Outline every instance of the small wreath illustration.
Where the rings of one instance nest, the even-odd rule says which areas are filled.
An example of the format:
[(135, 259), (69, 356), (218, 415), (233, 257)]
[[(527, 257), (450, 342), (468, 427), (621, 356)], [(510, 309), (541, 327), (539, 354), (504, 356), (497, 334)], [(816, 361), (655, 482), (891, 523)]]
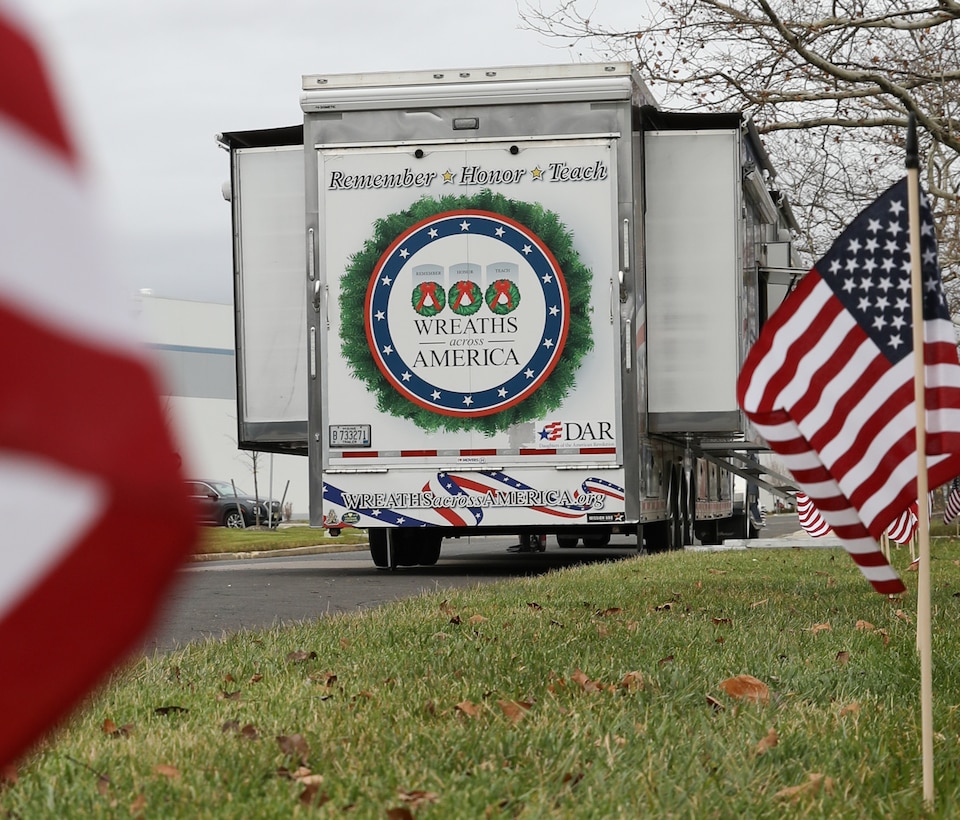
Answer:
[(488, 287), (485, 294), (485, 301), (492, 312), (499, 315), (505, 315), (513, 311), (518, 307), (520, 300), (520, 292), (515, 283), (508, 279), (499, 279), (491, 283)]
[(421, 316), (430, 317), (435, 315), (443, 310), (446, 298), (443, 288), (439, 283), (432, 281), (427, 281), (419, 283), (414, 289), (411, 296), (411, 303), (415, 311)]
[[(424, 196), (405, 209), (375, 220), (372, 234), (350, 259), (340, 279), (339, 295), (341, 352), (353, 376), (363, 382), (376, 397), (378, 410), (396, 417), (409, 419), (422, 430), (475, 431), (489, 437), (523, 422), (547, 417), (556, 410), (575, 387), (577, 372), (586, 355), (593, 349), (591, 310), (592, 271), (578, 258), (571, 233), (555, 213), (534, 202), (516, 201), (486, 189), (475, 194), (438, 197)], [(398, 391), (379, 368), (363, 330), (367, 292), (376, 268), (399, 236), (423, 221), (455, 211), (481, 211), (513, 221), (536, 236), (550, 253), (565, 281), (569, 319), (565, 345), (553, 368), (536, 390), (520, 401), (488, 415), (462, 416), (441, 413), (416, 403)], [(413, 308), (426, 318), (448, 307), (464, 316), (477, 311), (485, 301), (490, 310), (501, 315), (517, 308), (521, 293), (516, 285), (497, 285), (507, 279), (494, 281), (483, 293), (476, 284), (466, 279), (463, 297), (458, 282), (446, 291), (438, 284), (432, 294), (424, 293), (429, 282), (420, 282), (410, 295)]]
[(451, 310), (455, 313), (462, 316), (469, 316), (475, 314), (479, 310), (483, 300), (479, 286), (475, 283), (468, 281), (462, 280), (455, 283), (449, 290), (448, 299)]

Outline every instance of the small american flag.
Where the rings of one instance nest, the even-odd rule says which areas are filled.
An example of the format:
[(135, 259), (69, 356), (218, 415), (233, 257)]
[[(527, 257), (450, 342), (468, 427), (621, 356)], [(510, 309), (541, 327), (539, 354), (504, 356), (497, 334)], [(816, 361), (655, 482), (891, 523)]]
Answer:
[(960, 479), (954, 479), (947, 499), (943, 517), (944, 524), (949, 524), (960, 515)]
[(813, 537), (822, 537), (830, 532), (830, 527), (813, 504), (811, 500), (802, 492), (798, 492), (796, 497), (799, 522), (803, 530)]
[[(744, 411), (818, 509), (875, 589), (884, 594), (904, 591), (903, 584), (877, 544), (887, 527), (917, 498), (914, 383), (907, 178), (903, 178), (862, 212), (769, 319), (746, 359), (738, 384), (738, 399)], [(924, 293), (925, 385), (928, 468), (930, 486), (942, 484), (960, 473), (960, 362), (938, 268), (935, 232), (929, 207), (921, 191), (921, 265)]]
[(912, 540), (918, 528), (919, 522), (917, 501), (909, 508), (901, 513), (890, 525), (887, 530), (887, 534), (891, 540), (899, 544), (907, 544)]

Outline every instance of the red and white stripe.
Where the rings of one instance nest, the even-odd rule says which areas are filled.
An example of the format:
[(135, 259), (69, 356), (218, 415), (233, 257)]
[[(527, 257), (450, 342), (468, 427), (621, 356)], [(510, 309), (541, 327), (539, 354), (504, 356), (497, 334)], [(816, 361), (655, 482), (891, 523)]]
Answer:
[(901, 513), (887, 529), (887, 535), (893, 541), (900, 544), (907, 544), (912, 540), (917, 530), (919, 523), (917, 501), (911, 507)]
[(821, 537), (827, 535), (830, 531), (830, 526), (820, 514), (807, 495), (799, 491), (796, 496), (797, 510), (800, 524), (803, 530), (813, 537)]
[(0, 349), (6, 351), (0, 413), (0, 486), (5, 532), (0, 548), (0, 655), (17, 664), (0, 677), (0, 702), (8, 705), (0, 738), (0, 765), (12, 761), (86, 693), (134, 643), (153, 616), (158, 600), (197, 535), (175, 452), (160, 405), (155, 379), (133, 322), (132, 304), (101, 258), (91, 206), (74, 144), (61, 115), (40, 55), (23, 22), (0, 1), (0, 73), (11, 80), (0, 84), (0, 337)]

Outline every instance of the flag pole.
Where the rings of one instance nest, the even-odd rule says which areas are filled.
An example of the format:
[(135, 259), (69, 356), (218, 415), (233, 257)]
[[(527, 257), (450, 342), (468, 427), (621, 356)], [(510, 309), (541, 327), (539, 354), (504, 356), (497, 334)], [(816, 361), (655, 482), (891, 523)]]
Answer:
[(909, 114), (906, 157), (910, 237), (911, 281), (914, 364), (915, 368), (914, 389), (916, 412), (917, 486), (918, 510), (918, 564), (917, 643), (920, 657), (923, 791), (925, 801), (931, 809), (934, 803), (933, 754), (931, 610), (928, 481), (926, 453), (925, 369), (924, 356), (923, 288), (921, 268), (920, 208), (919, 197), (919, 158), (916, 121), (915, 115)]

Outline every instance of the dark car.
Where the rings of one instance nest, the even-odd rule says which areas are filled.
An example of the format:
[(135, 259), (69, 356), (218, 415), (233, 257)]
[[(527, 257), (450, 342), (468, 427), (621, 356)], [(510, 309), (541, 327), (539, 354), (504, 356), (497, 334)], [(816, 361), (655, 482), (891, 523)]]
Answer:
[(186, 481), (188, 493), (195, 504), (199, 523), (234, 528), (243, 528), (256, 525), (258, 521), (261, 526), (276, 527), (281, 521), (280, 503), (274, 500), (258, 499), (228, 481), (200, 479)]

